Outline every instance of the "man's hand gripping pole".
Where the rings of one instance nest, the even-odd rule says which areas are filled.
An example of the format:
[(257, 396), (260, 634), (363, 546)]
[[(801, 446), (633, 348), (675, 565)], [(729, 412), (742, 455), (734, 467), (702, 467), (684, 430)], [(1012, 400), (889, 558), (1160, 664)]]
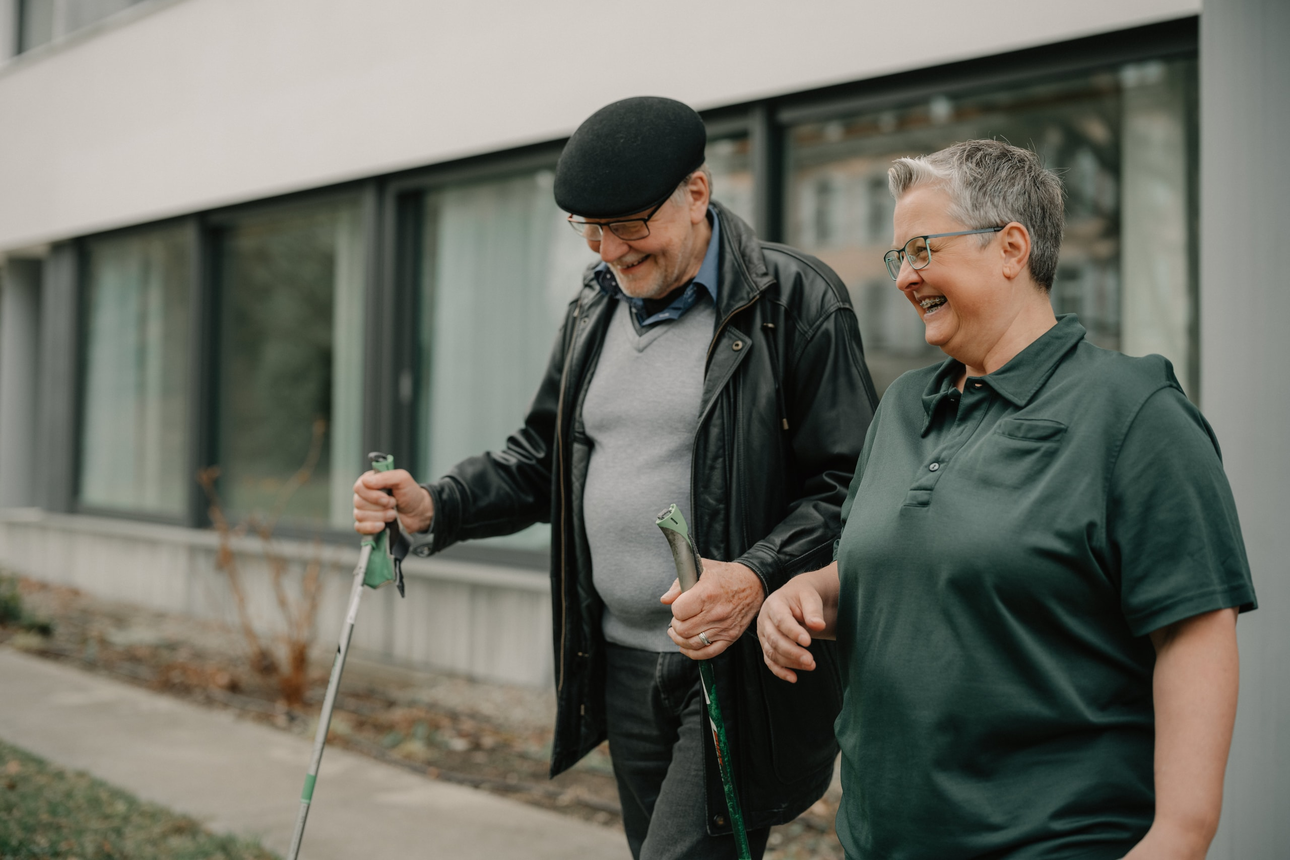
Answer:
[[(717, 698), (714, 674), (709, 661), (699, 661), (700, 678), (715, 746), (721, 780), (735, 838), (741, 860), (752, 860), (732, 773), (724, 722)], [(656, 525), (661, 529), (671, 548), (681, 589), (686, 592), (697, 583), (702, 571), (700, 556), (690, 536), (687, 523), (676, 505), (672, 505), (656, 517)]]

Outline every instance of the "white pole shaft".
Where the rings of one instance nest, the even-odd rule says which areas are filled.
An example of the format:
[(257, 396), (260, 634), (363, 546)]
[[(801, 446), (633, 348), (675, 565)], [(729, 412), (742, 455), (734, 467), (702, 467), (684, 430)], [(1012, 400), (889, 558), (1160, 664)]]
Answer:
[(349, 605), (321, 712), (310, 765), (308, 770), (295, 829), (286, 860), (297, 860), (314, 788), (324, 750), (341, 675), (347, 655), (356, 617), (361, 599), (366, 567), (372, 551), (371, 543), (363, 543), (358, 564), (354, 572)]

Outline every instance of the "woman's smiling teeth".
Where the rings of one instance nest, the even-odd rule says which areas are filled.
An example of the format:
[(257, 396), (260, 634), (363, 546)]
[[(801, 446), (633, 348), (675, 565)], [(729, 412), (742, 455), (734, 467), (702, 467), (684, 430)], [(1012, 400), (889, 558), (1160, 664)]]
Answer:
[(931, 315), (945, 305), (947, 301), (944, 296), (930, 296), (920, 300), (919, 305), (923, 309), (925, 317)]

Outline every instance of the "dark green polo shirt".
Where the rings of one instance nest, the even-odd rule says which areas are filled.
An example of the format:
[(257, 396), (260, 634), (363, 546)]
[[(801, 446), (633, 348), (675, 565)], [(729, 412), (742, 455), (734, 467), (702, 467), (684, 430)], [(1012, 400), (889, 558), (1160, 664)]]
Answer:
[(962, 395), (952, 385), (963, 366), (954, 360), (903, 375), (887, 392), (875, 416), (846, 505), (838, 550), (841, 584), (838, 635), (847, 690), (836, 730), (843, 754), (839, 836), (850, 860), (1119, 858), (1147, 832), (1154, 814), (1151, 630), (1203, 612), (1229, 607), (1255, 608), (1255, 597), (1231, 494), (1211, 428), (1178, 387), (1169, 363), (1159, 356), (1131, 358), (1092, 346), (1074, 315), (1068, 315), (1004, 367), (985, 377), (967, 379)]

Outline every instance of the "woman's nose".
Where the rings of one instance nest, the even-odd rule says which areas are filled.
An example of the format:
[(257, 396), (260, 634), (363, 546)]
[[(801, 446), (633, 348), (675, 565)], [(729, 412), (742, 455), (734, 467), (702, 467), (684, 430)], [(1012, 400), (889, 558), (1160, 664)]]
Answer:
[(907, 259), (902, 259), (902, 263), (898, 275), (896, 283), (899, 289), (903, 291), (908, 291), (916, 287), (922, 283), (921, 278), (921, 272), (913, 268)]

